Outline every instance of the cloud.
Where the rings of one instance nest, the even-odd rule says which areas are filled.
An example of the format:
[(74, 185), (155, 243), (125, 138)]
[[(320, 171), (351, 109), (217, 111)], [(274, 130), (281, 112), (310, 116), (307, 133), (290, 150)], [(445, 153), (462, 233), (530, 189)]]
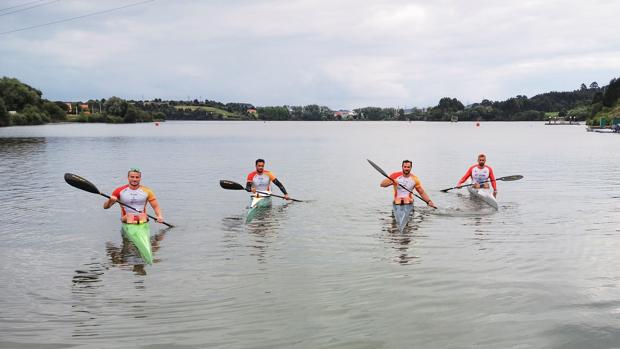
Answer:
[[(610, 25), (620, 11), (620, 3), (604, 0), (591, 5), (578, 1), (526, 1), (513, 3), (479, 0), (465, 2), (444, 0), (434, 2), (397, 0), (353, 1), (268, 0), (262, 1), (157, 1), (116, 12), (31, 30), (0, 36), (0, 67), (2, 74), (19, 78), (43, 90), (48, 99), (88, 99), (118, 95), (128, 98), (208, 98), (225, 102), (241, 101), (264, 105), (304, 104), (315, 103), (338, 109), (366, 106), (430, 106), (446, 95), (474, 103), (484, 98), (502, 99), (521, 94), (533, 94), (553, 90), (570, 90), (595, 80), (603, 85), (620, 71), (620, 46)], [(108, 2), (61, 1), (55, 6), (3, 16), (2, 31), (125, 5), (132, 2), (116, 0)]]

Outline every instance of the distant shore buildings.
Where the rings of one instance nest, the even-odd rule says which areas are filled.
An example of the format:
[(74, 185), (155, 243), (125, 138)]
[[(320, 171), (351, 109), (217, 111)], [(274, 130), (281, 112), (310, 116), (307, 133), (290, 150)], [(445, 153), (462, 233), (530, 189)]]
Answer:
[(356, 118), (357, 114), (355, 111), (346, 110), (337, 110), (339, 111), (335, 111), (333, 115), (335, 119), (342, 120), (351, 120)]

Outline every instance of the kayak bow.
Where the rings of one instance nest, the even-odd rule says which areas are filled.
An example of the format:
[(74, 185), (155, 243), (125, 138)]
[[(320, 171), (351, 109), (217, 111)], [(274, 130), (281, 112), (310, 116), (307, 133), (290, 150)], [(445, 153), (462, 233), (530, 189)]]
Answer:
[(472, 186), (467, 187), (471, 197), (474, 197), (479, 199), (483, 201), (495, 209), (498, 210), (498, 202), (494, 196), (493, 195), (491, 190), (489, 189), (482, 188), (476, 189)]
[(247, 214), (246, 223), (249, 223), (256, 215), (260, 211), (264, 208), (271, 206), (272, 202), (271, 196), (251, 196), (251, 201), (248, 210)]
[(146, 223), (132, 224), (123, 223), (122, 228), (123, 236), (132, 242), (137, 249), (140, 255), (144, 262), (148, 264), (152, 264), (153, 262), (152, 250), (150, 240), (150, 227), (148, 222), (144, 222)]
[(411, 204), (393, 204), (393, 211), (395, 220), (399, 231), (403, 233), (407, 225), (410, 220), (414, 210), (414, 206), (412, 202)]

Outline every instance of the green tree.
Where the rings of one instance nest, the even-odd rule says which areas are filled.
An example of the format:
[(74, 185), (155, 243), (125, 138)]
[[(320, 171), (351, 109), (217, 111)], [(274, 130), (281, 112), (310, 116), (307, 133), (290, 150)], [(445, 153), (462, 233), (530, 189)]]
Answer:
[(599, 87), (598, 83), (595, 81), (591, 83), (589, 87), (591, 88), (589, 89), (598, 89)]
[(55, 104), (66, 113), (69, 112), (69, 108), (67, 104), (64, 102), (60, 101), (56, 101)]
[(319, 106), (315, 104), (311, 105), (307, 105), (303, 107), (303, 111), (302, 118), (304, 120), (312, 121), (316, 121), (321, 120), (322, 116), (321, 114), (321, 110)]
[(110, 97), (104, 104), (104, 109), (106, 114), (119, 117), (124, 118), (128, 108), (128, 103), (124, 100), (118, 97)]
[(4, 99), (0, 98), (0, 127), (5, 126), (9, 126), (10, 124), (10, 115), (9, 115), (5, 104)]
[(0, 81), (0, 97), (4, 98), (7, 110), (22, 111), (27, 105), (36, 106), (39, 104), (42, 94), (40, 91), (20, 82), (18, 79), (3, 77)]
[(32, 125), (36, 125), (51, 121), (48, 115), (47, 115), (38, 108), (32, 105), (26, 105), (23, 109), (21, 113), (25, 119), (27, 124)]
[(612, 107), (620, 97), (620, 79), (615, 78), (610, 81), (609, 85), (605, 89), (602, 101), (604, 106), (608, 107)]
[(48, 114), (52, 121), (59, 121), (66, 120), (66, 112), (57, 105), (56, 103), (48, 101), (44, 101), (43, 103), (43, 107), (42, 109)]
[(321, 120), (329, 120), (333, 119), (333, 112), (329, 107), (325, 106), (320, 106), (319, 108), (319, 112), (321, 116)]
[(445, 98), (441, 98), (438, 104), (435, 108), (445, 112), (450, 111), (455, 111), (464, 110), (464, 106), (458, 99), (454, 98), (444, 97)]
[(383, 109), (378, 107), (367, 107), (363, 108), (354, 110), (359, 113), (359, 114), (363, 116), (363, 119), (375, 121), (382, 120), (384, 120), (386, 115), (384, 113)]
[(128, 123), (134, 123), (139, 122), (152, 121), (152, 120), (149, 115), (135, 106), (131, 104), (127, 104), (126, 107), (126, 111), (124, 116), (123, 117), (123, 122)]
[(290, 116), (289, 111), (286, 107), (282, 106), (283, 107), (276, 106), (274, 107), (258, 107), (257, 110), (259, 119), (264, 120), (288, 120)]

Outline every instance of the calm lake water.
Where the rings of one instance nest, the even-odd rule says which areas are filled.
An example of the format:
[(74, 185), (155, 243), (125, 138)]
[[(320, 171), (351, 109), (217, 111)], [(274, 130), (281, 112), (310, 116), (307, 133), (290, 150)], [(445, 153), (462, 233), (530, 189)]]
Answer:
[[(546, 126), (541, 123), (474, 123), (372, 122), (167, 122), (160, 125), (51, 125), (0, 129), (0, 348), (15, 348), (489, 348), (618, 348), (620, 344), (620, 185), (620, 135), (586, 133), (583, 126)], [(147, 267), (121, 239), (118, 208), (102, 210), (103, 197), (75, 189), (63, 181), (65, 171), (82, 175), (106, 194), (126, 182), (126, 170), (131, 167), (142, 168), (144, 184), (155, 190), (166, 220), (178, 226), (170, 230), (153, 223), (155, 264)], [(403, 234), (394, 232), (389, 190), (378, 187), (383, 177), (365, 162), (370, 158), (388, 172), (397, 171), (404, 158), (413, 160), (415, 171), (440, 210), (434, 211), (416, 203), (414, 220)], [(257, 157), (263, 157), (293, 197), (312, 201), (286, 204), (275, 197), (273, 206), (246, 225), (247, 193), (220, 189), (219, 179), (229, 179), (243, 184)], [(440, 189), (453, 186), (482, 151), (498, 177), (522, 174), (522, 181), (498, 182), (500, 209), (498, 213), (458, 192), (440, 193)]]

